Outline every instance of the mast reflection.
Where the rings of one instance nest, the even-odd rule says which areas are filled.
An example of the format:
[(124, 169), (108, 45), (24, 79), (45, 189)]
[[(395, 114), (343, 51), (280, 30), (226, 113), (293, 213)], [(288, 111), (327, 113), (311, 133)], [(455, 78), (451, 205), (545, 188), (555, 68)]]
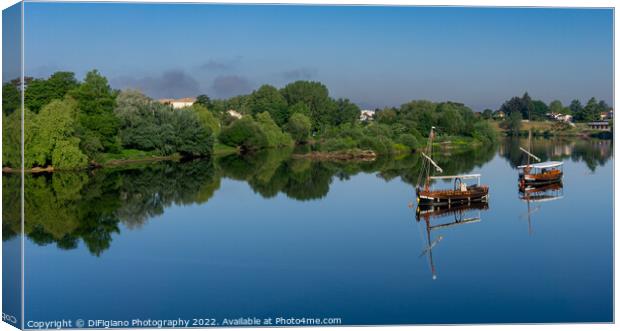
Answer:
[[(545, 185), (533, 186), (527, 186), (519, 185), (519, 198), (527, 203), (527, 210), (526, 214), (528, 222), (528, 232), (531, 236), (533, 233), (533, 229), (531, 219), (531, 215), (539, 211), (541, 207), (539, 204), (542, 203), (555, 201), (564, 198), (563, 189), (563, 184), (562, 180)], [(522, 218), (525, 215), (521, 215)]]
[(488, 202), (478, 202), (466, 205), (452, 206), (429, 206), (419, 205), (416, 210), (416, 221), (419, 223), (423, 221), (425, 225), (426, 244), (419, 257), (428, 256), (428, 258), (433, 280), (437, 279), (437, 273), (433, 257), (433, 249), (444, 239), (443, 235), (438, 235), (433, 238), (432, 233), (435, 230), (446, 229), (465, 224), (474, 223), (481, 221), (481, 211), (489, 208)]

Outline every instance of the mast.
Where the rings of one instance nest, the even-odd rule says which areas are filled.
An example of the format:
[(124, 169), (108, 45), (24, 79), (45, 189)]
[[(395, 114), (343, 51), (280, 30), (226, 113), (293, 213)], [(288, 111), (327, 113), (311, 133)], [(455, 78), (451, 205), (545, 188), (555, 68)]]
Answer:
[(429, 137), (425, 151), (426, 152), (422, 154), (424, 158), (422, 163), (422, 167), (416, 185), (419, 189), (423, 178), (424, 178), (424, 189), (426, 190), (430, 187), (431, 166), (433, 166), (438, 170), (436, 171), (442, 172), (442, 170), (432, 159), (432, 145), (435, 133), (434, 132), (435, 127), (433, 125), (430, 130)]
[[(528, 134), (528, 151), (530, 151), (532, 150), (531, 139), (531, 130), (532, 126), (531, 117), (531, 106), (530, 108), (528, 104), (528, 123), (529, 127)], [(531, 156), (529, 152), (528, 155), (528, 159), (527, 164), (530, 165), (531, 161)]]

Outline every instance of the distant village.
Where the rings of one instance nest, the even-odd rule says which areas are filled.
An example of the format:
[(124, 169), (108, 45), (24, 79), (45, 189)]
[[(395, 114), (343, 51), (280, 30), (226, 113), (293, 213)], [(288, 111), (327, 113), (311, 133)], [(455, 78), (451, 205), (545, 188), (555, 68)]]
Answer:
[[(613, 109), (609, 109), (608, 111), (600, 113), (600, 117), (598, 121), (594, 121), (585, 123), (589, 128), (594, 130), (609, 131), (611, 127), (610, 122), (614, 117), (614, 113)], [(549, 112), (545, 114), (548, 120), (558, 122), (566, 123), (574, 127), (574, 119), (572, 115), (552, 112)], [(506, 115), (503, 111), (499, 110), (494, 112), (492, 118), (498, 120), (502, 120), (506, 118)], [(524, 122), (528, 122), (528, 120), (523, 120)]]
[[(588, 127), (594, 130), (599, 130), (606, 131), (610, 130), (610, 123), (613, 119), (614, 115), (613, 109), (610, 109), (606, 112), (601, 112), (599, 121), (596, 121), (585, 123)], [(158, 102), (169, 105), (174, 109), (179, 109), (191, 106), (196, 102), (196, 98), (192, 97), (185, 97), (187, 98), (173, 99), (159, 99)], [(575, 126), (573, 116), (569, 114), (556, 113), (552, 112), (545, 113), (545, 115), (549, 121), (552, 121), (566, 123), (572, 126)], [(361, 110), (359, 120), (365, 122), (374, 120), (377, 110), (364, 109)], [(499, 110), (494, 112), (493, 113), (492, 118), (496, 120), (504, 120), (507, 116), (503, 111)], [(226, 111), (230, 116), (238, 119), (244, 116), (234, 108)], [(526, 122), (529, 120), (524, 120), (522, 121)]]

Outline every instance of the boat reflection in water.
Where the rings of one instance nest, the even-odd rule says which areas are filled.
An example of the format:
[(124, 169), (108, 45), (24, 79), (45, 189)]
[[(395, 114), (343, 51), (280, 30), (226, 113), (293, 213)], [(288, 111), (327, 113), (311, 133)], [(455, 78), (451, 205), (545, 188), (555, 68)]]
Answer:
[(531, 222), (531, 215), (540, 210), (540, 203), (550, 202), (564, 198), (563, 191), (563, 184), (561, 180), (544, 185), (530, 185), (524, 186), (520, 181), (519, 186), (519, 198), (527, 203), (527, 209), (528, 231), (530, 235), (533, 233)]
[(437, 278), (436, 268), (433, 259), (433, 254), (432, 250), (445, 238), (441, 235), (433, 237), (431, 233), (435, 230), (448, 229), (460, 225), (474, 223), (481, 221), (481, 211), (490, 208), (487, 201), (467, 204), (446, 206), (418, 205), (416, 212), (416, 221), (419, 223), (423, 221), (425, 225), (426, 245), (419, 257), (428, 256), (433, 281)]

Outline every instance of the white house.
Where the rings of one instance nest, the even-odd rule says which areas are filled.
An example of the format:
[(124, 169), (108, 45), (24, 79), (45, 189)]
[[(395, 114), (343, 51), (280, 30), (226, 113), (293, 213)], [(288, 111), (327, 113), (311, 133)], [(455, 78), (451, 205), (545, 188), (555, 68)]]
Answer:
[(231, 109), (227, 111), (228, 115), (235, 118), (240, 119), (244, 116), (243, 115), (235, 110)]
[(363, 121), (373, 120), (374, 119), (375, 111), (373, 110), (361, 110), (360, 115), (360, 120)]
[(192, 106), (193, 104), (196, 100), (196, 98), (192, 98), (188, 97), (187, 98), (175, 99), (159, 99), (158, 102), (165, 104), (171, 105), (173, 109), (178, 109)]
[(573, 116), (568, 114), (554, 113), (547, 113), (547, 116), (552, 119), (558, 121), (562, 122), (571, 123), (573, 119)]

